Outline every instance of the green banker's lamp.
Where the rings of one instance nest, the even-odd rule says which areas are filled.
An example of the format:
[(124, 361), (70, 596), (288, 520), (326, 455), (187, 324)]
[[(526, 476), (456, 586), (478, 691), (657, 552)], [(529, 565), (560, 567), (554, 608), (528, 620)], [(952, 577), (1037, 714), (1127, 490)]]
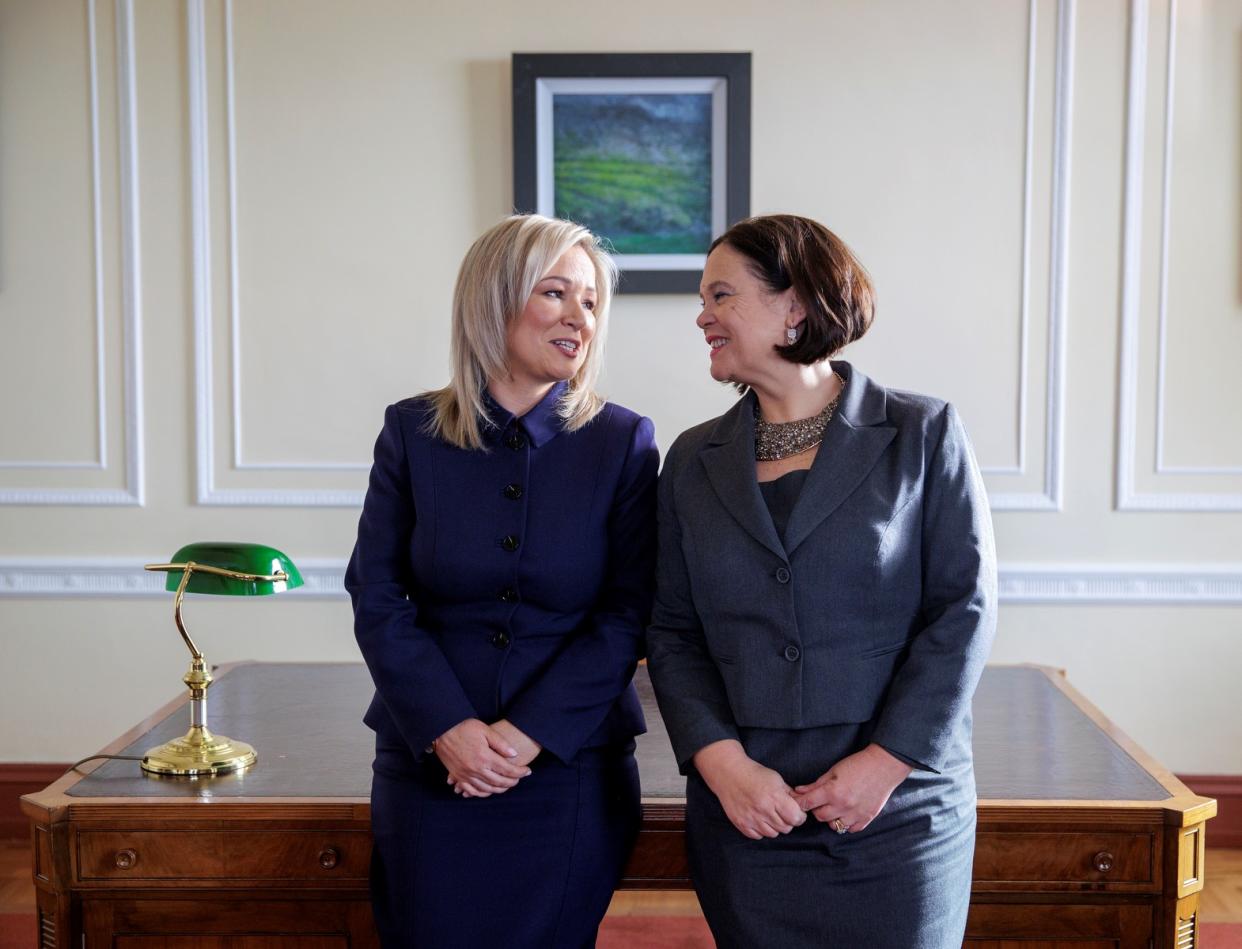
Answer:
[(159, 775), (196, 776), (222, 774), (247, 768), (256, 761), (256, 749), (245, 743), (214, 734), (207, 727), (207, 691), (213, 679), (208, 664), (186, 630), (182, 617), (182, 600), (185, 592), (237, 596), (265, 595), (303, 586), (303, 578), (289, 558), (277, 549), (258, 544), (223, 542), (198, 542), (180, 548), (174, 555), (171, 563), (146, 565), (145, 570), (168, 572), (166, 590), (176, 592), (174, 615), (176, 626), (192, 656), (189, 670), (183, 679), (190, 691), (190, 729), (184, 736), (147, 751), (140, 763), (143, 771)]

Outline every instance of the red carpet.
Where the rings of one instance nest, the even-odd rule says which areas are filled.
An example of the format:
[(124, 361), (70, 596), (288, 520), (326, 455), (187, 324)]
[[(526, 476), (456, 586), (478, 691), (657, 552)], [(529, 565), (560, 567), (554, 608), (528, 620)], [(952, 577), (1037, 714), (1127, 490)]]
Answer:
[[(604, 919), (596, 949), (696, 949), (713, 949), (714, 943), (704, 920), (692, 917), (611, 917)], [(1203, 923), (1201, 927), (1201, 943), (1196, 949), (1242, 949), (1242, 923)], [(0, 949), (7, 949), (6, 944), (0, 943)]]
[[(713, 949), (714, 944), (705, 921), (700, 918), (670, 916), (666, 917), (609, 917), (604, 921), (597, 944), (597, 949)], [(0, 949), (33, 949), (38, 945), (34, 915), (0, 914)]]
[(37, 938), (35, 918), (34, 914), (0, 914), (0, 949), (34, 949), (37, 945)]
[[(711, 949), (714, 945), (705, 922), (700, 917), (608, 917), (601, 928), (597, 949)], [(34, 915), (0, 914), (0, 949), (34, 949), (37, 945)], [(1242, 949), (1242, 923), (1204, 923), (1201, 928), (1202, 940), (1199, 949)]]
[(1201, 927), (1201, 945), (1196, 949), (1242, 949), (1242, 923), (1203, 923)]

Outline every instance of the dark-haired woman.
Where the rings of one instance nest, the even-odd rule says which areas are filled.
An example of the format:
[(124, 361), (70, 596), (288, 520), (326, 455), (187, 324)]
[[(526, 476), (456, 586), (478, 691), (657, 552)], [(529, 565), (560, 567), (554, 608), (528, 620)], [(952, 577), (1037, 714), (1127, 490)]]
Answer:
[(834, 356), (868, 330), (874, 311), (870, 279), (845, 244), (814, 220), (780, 214), (737, 223), (712, 245), (702, 279), (699, 325), (711, 350), (711, 375), (746, 393), (728, 413), (684, 432), (670, 450), (659, 483), (658, 594), (647, 641), (652, 679), (680, 767), (688, 776), (687, 834), (692, 873), (709, 924), (721, 947), (948, 949), (962, 944), (970, 887), (976, 804), (971, 752), (971, 699), (994, 633), (996, 592), (992, 532), (984, 490), (963, 425), (953, 407), (937, 399), (883, 387)]

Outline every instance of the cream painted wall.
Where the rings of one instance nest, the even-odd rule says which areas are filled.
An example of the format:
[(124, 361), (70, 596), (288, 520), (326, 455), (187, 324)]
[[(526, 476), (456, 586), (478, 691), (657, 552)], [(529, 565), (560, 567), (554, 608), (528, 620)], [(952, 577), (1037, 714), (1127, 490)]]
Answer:
[[(347, 600), (333, 592), (351, 545), (371, 445), (386, 403), (445, 380), (450, 284), (463, 251), (512, 202), (508, 56), (514, 51), (752, 50), (754, 57), (752, 210), (801, 212), (825, 221), (851, 243), (873, 273), (881, 303), (874, 331), (847, 356), (882, 383), (951, 397), (968, 421), (993, 499), (1005, 595), (995, 659), (1062, 665), (1073, 682), (1165, 764), (1184, 773), (1242, 773), (1242, 720), (1234, 687), (1242, 662), (1242, 447), (1235, 410), (1242, 386), (1231, 369), (1241, 325), (1242, 10), (1228, 0), (1144, 0), (794, 1), (761, 7), (739, 0), (583, 5), (483, 0), (453, 8), (422, 2), (267, 0), (0, 0), (0, 638), (0, 761), (56, 761), (86, 755), (178, 691), (184, 660), (164, 596), (146, 594), (138, 566), (198, 537), (245, 537), (271, 542), (312, 567), (317, 594), (188, 605), (187, 618), (210, 659), (356, 659)], [(708, 379), (694, 296), (621, 297), (614, 306), (606, 394), (654, 417), (661, 443), (730, 405), (731, 394)]]

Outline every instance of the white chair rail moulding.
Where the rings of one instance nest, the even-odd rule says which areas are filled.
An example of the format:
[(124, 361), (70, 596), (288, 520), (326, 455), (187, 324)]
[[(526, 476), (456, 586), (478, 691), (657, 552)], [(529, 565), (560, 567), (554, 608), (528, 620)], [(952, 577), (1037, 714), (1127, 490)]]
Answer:
[[(114, 11), (116, 95), (119, 229), (120, 236), (118, 285), (121, 309), (121, 367), (109, 367), (106, 352), (107, 296), (105, 292), (103, 198), (100, 144), (100, 96), (108, 93), (99, 86), (99, 60), (106, 51), (100, 48), (99, 10), (107, 0), (83, 0), (86, 14), (90, 128), (91, 242), (93, 246), (93, 292), (98, 450), (94, 459), (86, 461), (54, 461), (35, 459), (0, 459), (0, 470), (47, 473), (58, 470), (87, 469), (106, 475), (120, 462), (124, 465), (124, 487), (22, 485), (7, 481), (0, 486), (0, 505), (53, 505), (142, 506), (145, 498), (143, 426), (141, 255), (140, 247), (139, 170), (137, 136), (134, 19), (132, 0), (113, 0)], [(110, 451), (107, 414), (110, 379), (121, 378), (119, 392), (124, 408), (123, 452)]]
[[(166, 574), (146, 571), (143, 564), (162, 558), (154, 556), (146, 559), (116, 557), (66, 558), (0, 558), (0, 598), (157, 597), (166, 597)], [(286, 592), (288, 596), (303, 598), (344, 597), (345, 562), (337, 559), (298, 558), (297, 565), (304, 581), (304, 586)]]
[[(1097, 604), (1131, 605), (1156, 604), (1242, 606), (1242, 562), (1214, 564), (1002, 564), (999, 569), (1000, 601), (1009, 604), (1046, 604), (1071, 606)], [(163, 575), (143, 571), (143, 560), (119, 557), (102, 558), (0, 558), (0, 598), (157, 597), (166, 597)], [(287, 594), (299, 598), (344, 598), (345, 561), (337, 559), (298, 558), (298, 565), (306, 585)]]

